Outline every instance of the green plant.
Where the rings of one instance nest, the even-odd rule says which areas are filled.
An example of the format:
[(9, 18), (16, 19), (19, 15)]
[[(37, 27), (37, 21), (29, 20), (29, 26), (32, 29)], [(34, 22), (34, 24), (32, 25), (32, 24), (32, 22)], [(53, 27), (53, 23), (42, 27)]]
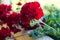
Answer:
[[(41, 36), (47, 35), (51, 37), (55, 40), (59, 40), (60, 38), (60, 9), (57, 9), (54, 5), (52, 6), (46, 6), (45, 5), (44, 10), (47, 10), (48, 15), (46, 15), (44, 16), (45, 22), (41, 22), (44, 24), (45, 24), (43, 28), (40, 27), (35, 29), (32, 33), (38, 34), (35, 36), (40, 37), (43, 37)], [(32, 34), (29, 35), (34, 36)], [(39, 34), (40, 33), (42, 34)], [(39, 35), (40, 36), (38, 36), (38, 35)]]

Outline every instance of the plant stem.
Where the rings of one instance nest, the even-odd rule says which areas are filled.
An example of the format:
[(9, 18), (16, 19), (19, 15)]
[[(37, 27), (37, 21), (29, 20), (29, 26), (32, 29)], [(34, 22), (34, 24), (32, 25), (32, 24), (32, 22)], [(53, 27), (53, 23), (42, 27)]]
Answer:
[[(45, 23), (40, 19), (39, 18), (39, 22), (43, 23), (43, 24), (52, 29), (56, 31), (54, 28)], [(40, 25), (40, 24), (39, 23), (39, 25)]]

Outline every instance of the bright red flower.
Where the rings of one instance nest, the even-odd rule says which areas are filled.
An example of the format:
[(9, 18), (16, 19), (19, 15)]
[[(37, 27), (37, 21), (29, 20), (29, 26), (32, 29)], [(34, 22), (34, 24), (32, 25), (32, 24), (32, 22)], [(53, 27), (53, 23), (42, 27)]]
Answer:
[(42, 8), (41, 8), (39, 3), (37, 2), (30, 2), (25, 4), (24, 4), (21, 10), (21, 23), (24, 25), (26, 25), (26, 27), (30, 26), (30, 21), (34, 19), (38, 20), (39, 19), (43, 16), (44, 16), (44, 14)]

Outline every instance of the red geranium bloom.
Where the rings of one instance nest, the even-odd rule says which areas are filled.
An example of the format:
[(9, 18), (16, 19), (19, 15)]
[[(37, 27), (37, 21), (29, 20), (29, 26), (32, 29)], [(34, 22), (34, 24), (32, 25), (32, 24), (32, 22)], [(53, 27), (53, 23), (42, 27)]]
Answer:
[(8, 28), (2, 28), (0, 31), (0, 37), (2, 40), (6, 40), (4, 39), (9, 36), (10, 38), (11, 36), (11, 32), (10, 34), (11, 30)]
[[(19, 19), (20, 15), (15, 12), (12, 12), (12, 15), (10, 11), (11, 11), (11, 6), (9, 5), (1, 4), (0, 7), (0, 25), (5, 24), (3, 23), (7, 23), (10, 29), (15, 33), (20, 31), (20, 29), (15, 28), (17, 27), (12, 27), (13, 24), (18, 24)], [(8, 33), (10, 33), (9, 29), (5, 28), (2, 28), (2, 30), (0, 30), (0, 34), (2, 37), (1, 39), (4, 40), (2, 39), (4, 37), (5, 39), (5, 37), (11, 35)], [(5, 33), (5, 34), (4, 35), (4, 33)]]
[(0, 20), (2, 20), (4, 22), (8, 21), (7, 20), (8, 14), (10, 14), (11, 8), (11, 6), (10, 5), (0, 4)]
[(7, 20), (10, 24), (14, 25), (12, 24), (18, 24), (19, 17), (17, 13), (15, 12), (14, 12), (8, 16), (8, 20)]
[(38, 20), (39, 19), (43, 16), (44, 16), (44, 14), (42, 8), (41, 8), (39, 3), (37, 2), (31, 2), (24, 4), (21, 10), (21, 22), (24, 26), (25, 24), (27, 28), (28, 27), (30, 26), (30, 21), (34, 19)]
[(0, 4), (0, 14), (11, 11), (11, 6), (10, 5)]
[(11, 25), (18, 24), (19, 19), (20, 15), (15, 12), (14, 12), (8, 16), (8, 18), (7, 23), (11, 30), (15, 33), (21, 31), (21, 30), (16, 28), (14, 25), (14, 27)]

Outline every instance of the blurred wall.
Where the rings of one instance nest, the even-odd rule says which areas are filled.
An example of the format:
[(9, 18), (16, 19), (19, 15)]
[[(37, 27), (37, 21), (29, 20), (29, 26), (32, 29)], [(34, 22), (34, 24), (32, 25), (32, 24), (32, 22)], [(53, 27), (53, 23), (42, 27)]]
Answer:
[(5, 4), (10, 5), (11, 1), (9, 0), (0, 0), (1, 5), (2, 4)]
[(60, 0), (35, 0), (39, 2), (40, 2), (40, 3), (43, 8), (44, 5), (48, 5), (48, 6), (52, 4), (53, 4), (58, 8), (60, 8), (60, 4), (59, 6), (60, 2)]

